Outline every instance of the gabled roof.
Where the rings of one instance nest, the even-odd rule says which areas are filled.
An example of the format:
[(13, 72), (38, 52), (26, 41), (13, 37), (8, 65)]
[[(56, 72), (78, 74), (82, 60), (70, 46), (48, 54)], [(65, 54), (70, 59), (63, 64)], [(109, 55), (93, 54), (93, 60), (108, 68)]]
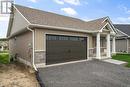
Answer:
[(116, 28), (117, 32), (116, 36), (119, 37), (128, 37), (128, 35), (118, 29), (117, 30)]
[(116, 28), (125, 34), (129, 36), (130, 36), (130, 24), (114, 24), (115, 28)]
[(39, 10), (35, 9), (22, 6), (18, 5), (15, 5), (15, 6), (26, 19), (32, 24), (46, 25), (51, 26), (55, 26), (67, 28), (71, 28), (85, 30), (96, 31), (98, 31), (106, 24), (102, 22), (108, 17), (105, 17), (98, 19), (90, 21), (87, 22), (80, 19), (69, 17), (53, 13)]
[[(105, 17), (90, 21), (87, 21), (87, 22), (80, 19), (70, 17), (61, 15), (54, 13), (48, 12), (27, 7), (18, 5), (13, 5), (14, 9), (20, 13), (20, 15), (30, 24), (27, 27), (33, 28), (32, 27), (36, 28), (34, 27), (42, 28), (46, 28), (66, 30), (72, 31), (85, 32), (92, 33), (97, 32), (101, 32), (102, 28), (103, 29), (108, 23), (113, 31), (115, 29), (112, 24), (112, 23), (109, 18), (110, 17)], [(11, 35), (10, 34), (12, 26), (13, 21), (13, 17), (10, 17), (10, 20), (8, 30), (7, 37)], [(13, 16), (15, 15), (10, 15)]]

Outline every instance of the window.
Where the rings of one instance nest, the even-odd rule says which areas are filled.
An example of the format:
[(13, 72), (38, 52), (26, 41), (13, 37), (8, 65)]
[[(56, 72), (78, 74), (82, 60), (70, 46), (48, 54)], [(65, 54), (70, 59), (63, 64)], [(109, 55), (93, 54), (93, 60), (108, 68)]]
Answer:
[(57, 35), (47, 35), (47, 38), (45, 39), (50, 40), (65, 40), (78, 41), (85, 41), (86, 39), (82, 37), (69, 36)]
[(70, 39), (66, 36), (59, 36), (59, 40), (68, 40)]
[(58, 38), (59, 37), (52, 35), (54, 36), (47, 36), (47, 40), (57, 40)]
[(73, 41), (79, 41), (78, 37), (70, 37), (69, 39)]
[(80, 37), (79, 40), (80, 41), (84, 41), (85, 39)]

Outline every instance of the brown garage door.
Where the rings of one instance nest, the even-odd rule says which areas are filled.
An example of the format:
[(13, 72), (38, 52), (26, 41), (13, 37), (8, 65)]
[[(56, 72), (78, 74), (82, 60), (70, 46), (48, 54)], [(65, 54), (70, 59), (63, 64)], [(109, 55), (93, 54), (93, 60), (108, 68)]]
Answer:
[(46, 35), (46, 62), (47, 66), (49, 64), (53, 64), (66, 62), (80, 60), (87, 59), (87, 38), (85, 37), (81, 37), (69, 36), (53, 35)]

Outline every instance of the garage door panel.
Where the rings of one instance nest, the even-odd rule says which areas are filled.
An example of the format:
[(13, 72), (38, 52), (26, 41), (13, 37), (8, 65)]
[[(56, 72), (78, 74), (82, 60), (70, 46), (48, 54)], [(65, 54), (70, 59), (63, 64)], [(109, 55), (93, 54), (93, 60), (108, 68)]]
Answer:
[[(73, 37), (67, 36), (51, 35), (47, 35), (47, 39), (48, 38), (46, 42), (47, 50), (46, 57), (47, 55), (46, 63), (48, 64), (59, 63), (73, 61), (77, 60), (86, 59), (87, 55), (87, 39), (82, 37), (83, 38), (79, 37)], [(61, 36), (62, 38), (62, 39), (60, 38)]]

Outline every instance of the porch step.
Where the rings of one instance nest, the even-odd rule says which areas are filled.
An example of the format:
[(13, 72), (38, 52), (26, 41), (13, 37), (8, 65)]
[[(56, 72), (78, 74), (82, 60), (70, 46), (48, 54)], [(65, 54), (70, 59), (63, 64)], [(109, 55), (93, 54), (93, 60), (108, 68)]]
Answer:
[(107, 60), (102, 60), (102, 61), (114, 64), (121, 65), (126, 65), (128, 63), (126, 62), (117, 60), (111, 59), (105, 59)]

